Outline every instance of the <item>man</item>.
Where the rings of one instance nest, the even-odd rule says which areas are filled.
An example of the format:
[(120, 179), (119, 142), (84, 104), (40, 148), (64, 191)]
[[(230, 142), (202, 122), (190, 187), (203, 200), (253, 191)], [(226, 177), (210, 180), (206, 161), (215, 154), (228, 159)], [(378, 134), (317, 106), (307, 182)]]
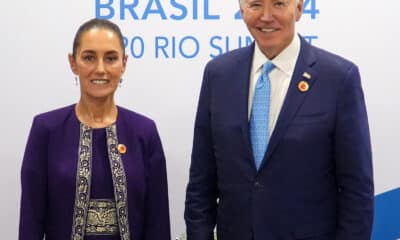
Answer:
[(357, 66), (340, 57), (309, 45), (302, 37), (295, 34), (295, 24), (301, 17), (304, 0), (241, 0), (240, 7), (242, 16), (255, 41), (251, 46), (236, 50), (216, 58), (208, 63), (205, 69), (195, 124), (193, 147), (189, 181), (187, 188), (185, 215), (188, 240), (213, 240), (213, 230), (216, 224), (218, 240), (287, 240), (291, 239), (364, 240), (370, 239), (371, 227), (373, 219), (373, 182), (370, 140), (366, 109)]

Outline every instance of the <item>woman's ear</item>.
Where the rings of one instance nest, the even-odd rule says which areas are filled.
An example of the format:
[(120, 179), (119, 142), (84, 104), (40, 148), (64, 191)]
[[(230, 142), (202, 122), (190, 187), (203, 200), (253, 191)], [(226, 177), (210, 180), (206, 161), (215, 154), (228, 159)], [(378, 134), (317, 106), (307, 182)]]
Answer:
[(77, 65), (74, 57), (70, 52), (68, 55), (68, 58), (71, 70), (75, 75), (78, 75)]
[(123, 64), (122, 73), (126, 72), (125, 71), (128, 58), (128, 55), (125, 54), (123, 58)]

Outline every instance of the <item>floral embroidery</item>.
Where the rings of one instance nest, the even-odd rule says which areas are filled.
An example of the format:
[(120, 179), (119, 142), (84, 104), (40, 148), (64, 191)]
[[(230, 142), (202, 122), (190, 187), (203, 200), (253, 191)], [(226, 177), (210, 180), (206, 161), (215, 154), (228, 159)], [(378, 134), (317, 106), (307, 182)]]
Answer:
[[(100, 229), (100, 233), (105, 233), (104, 227), (96, 228), (94, 224), (97, 209), (105, 215), (105, 221), (112, 224), (112, 218), (113, 211), (108, 204), (105, 209), (100, 210), (99, 206), (103, 206), (102, 204), (98, 205), (90, 200), (90, 194), (92, 163), (92, 129), (84, 124), (80, 124), (80, 140), (78, 154), (79, 152), (78, 161), (76, 183), (76, 194), (74, 208), (72, 230), (72, 240), (83, 240), (85, 233), (94, 234), (95, 229)], [(115, 209), (118, 225), (119, 226), (103, 224), (109, 233), (116, 233), (118, 229), (122, 240), (130, 240), (130, 234), (128, 217), (127, 196), (127, 182), (122, 160), (117, 148), (118, 144), (116, 125), (114, 124), (106, 128), (107, 144), (109, 159), (111, 170), (114, 189), (115, 203)]]
[(81, 124), (80, 129), (80, 140), (78, 154), (77, 174), (76, 181), (76, 190), (74, 210), (73, 216), (72, 233), (72, 240), (83, 240), (85, 229), (86, 222), (88, 211), (88, 205), (90, 197), (91, 166), (92, 146), (92, 134), (91, 129), (87, 126)]
[(121, 240), (130, 240), (130, 234), (128, 221), (127, 194), (127, 184), (126, 177), (121, 156), (117, 148), (118, 144), (117, 132), (116, 125), (114, 124), (106, 129), (108, 150), (109, 158), (113, 180), (114, 190), (118, 220)]

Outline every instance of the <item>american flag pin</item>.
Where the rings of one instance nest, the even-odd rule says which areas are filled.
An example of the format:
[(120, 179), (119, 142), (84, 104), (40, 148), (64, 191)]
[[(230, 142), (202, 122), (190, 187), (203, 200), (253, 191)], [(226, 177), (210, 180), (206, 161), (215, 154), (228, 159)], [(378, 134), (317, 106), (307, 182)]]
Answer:
[(311, 75), (307, 72), (304, 72), (303, 74), (303, 78), (304, 77), (307, 79), (311, 79)]

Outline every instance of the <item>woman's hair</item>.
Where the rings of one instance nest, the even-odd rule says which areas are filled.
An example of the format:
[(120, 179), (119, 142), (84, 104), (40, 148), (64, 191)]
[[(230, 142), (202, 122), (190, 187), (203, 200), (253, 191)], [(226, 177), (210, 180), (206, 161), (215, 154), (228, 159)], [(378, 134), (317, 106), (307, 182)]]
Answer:
[(76, 57), (76, 53), (78, 46), (79, 48), (81, 38), (83, 34), (84, 33), (92, 29), (97, 28), (109, 30), (113, 32), (118, 36), (123, 53), (125, 56), (125, 50), (123, 36), (119, 27), (114, 23), (108, 20), (94, 18), (82, 24), (79, 28), (75, 35), (73, 43), (73, 49), (72, 54), (74, 58)]

